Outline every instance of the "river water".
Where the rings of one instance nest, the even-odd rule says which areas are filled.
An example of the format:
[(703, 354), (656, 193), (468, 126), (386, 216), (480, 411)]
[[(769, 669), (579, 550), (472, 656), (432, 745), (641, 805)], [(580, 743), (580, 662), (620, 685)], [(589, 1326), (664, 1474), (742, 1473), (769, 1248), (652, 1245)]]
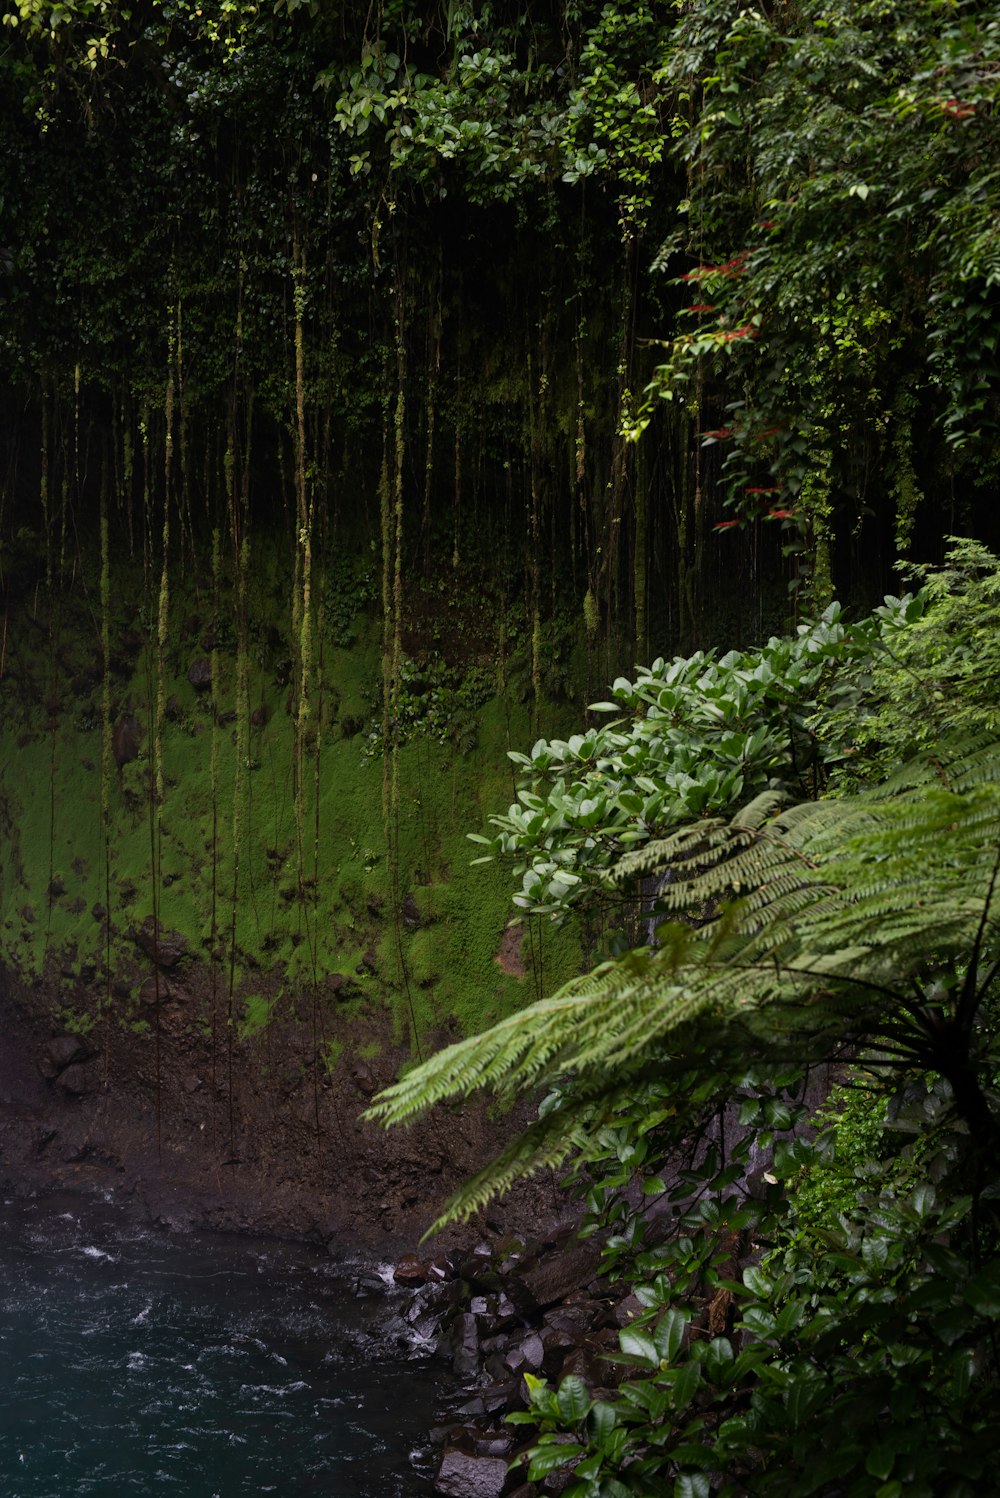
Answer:
[(442, 1389), (442, 1370), (414, 1345), (401, 1315), (406, 1300), (388, 1284), (388, 1270), (361, 1259), (334, 1259), (311, 1247), (213, 1234), (171, 1236), (139, 1224), (114, 1204), (67, 1197), (0, 1202), (0, 1493), (5, 1498), (167, 1498), (238, 1498), (275, 1493), (290, 1498), (321, 1494), (344, 1498), (403, 1498), (430, 1493), (431, 1458), (425, 1442)]

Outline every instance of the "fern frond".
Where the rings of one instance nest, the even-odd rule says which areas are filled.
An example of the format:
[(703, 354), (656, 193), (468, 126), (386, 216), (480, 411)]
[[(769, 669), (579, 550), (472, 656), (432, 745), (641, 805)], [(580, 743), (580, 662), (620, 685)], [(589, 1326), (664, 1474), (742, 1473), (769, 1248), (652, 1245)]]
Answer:
[(621, 860), (614, 877), (622, 883), (660, 871), (659, 903), (667, 915), (682, 916), (659, 927), (656, 947), (640, 949), (568, 982), (557, 994), (436, 1055), (378, 1096), (368, 1114), (389, 1123), (403, 1122), (438, 1101), (488, 1088), (509, 1099), (563, 1075), (574, 1079), (563, 1105), (545, 1114), (457, 1195), (445, 1216), (467, 1215), (522, 1173), (563, 1162), (643, 1074), (689, 1073), (695, 1057), (732, 1058), (735, 1066), (775, 1057), (809, 1059), (901, 1019), (901, 1035), (913, 1018), (915, 984), (930, 959), (960, 967), (972, 953), (996, 952), (995, 894), (1000, 836), (1000, 744), (965, 744), (924, 757), (899, 773), (893, 785), (848, 798), (789, 805), (770, 792), (728, 823), (716, 818), (694, 824)]

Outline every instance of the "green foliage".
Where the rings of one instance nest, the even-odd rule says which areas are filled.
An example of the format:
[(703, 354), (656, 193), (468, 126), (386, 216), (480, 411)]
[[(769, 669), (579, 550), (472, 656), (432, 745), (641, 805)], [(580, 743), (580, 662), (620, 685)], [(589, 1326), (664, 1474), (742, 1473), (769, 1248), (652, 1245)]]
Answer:
[[(452, 745), (459, 754), (468, 755), (478, 744), (479, 713), (497, 690), (496, 673), (491, 667), (474, 665), (465, 669), (452, 666), (438, 656), (429, 656), (422, 665), (407, 657), (401, 662), (392, 731), (395, 741), (401, 745), (418, 735), (425, 735), (442, 745)], [(368, 756), (382, 755), (382, 733), (380, 722), (367, 735), (365, 751)]]
[(454, 1199), (449, 1212), (466, 1215), (521, 1173), (565, 1160), (604, 1114), (651, 1074), (673, 1077), (678, 1090), (701, 1070), (738, 1076), (750, 1058), (823, 1059), (839, 1046), (878, 1033), (890, 1060), (945, 1076), (968, 1127), (988, 1139), (1000, 1138), (1000, 1125), (983, 1088), (998, 1063), (997, 1040), (981, 1023), (996, 975), (987, 942), (998, 859), (996, 831), (1000, 814), (1000, 748), (992, 740), (979, 747), (938, 748), (933, 757), (913, 761), (891, 784), (850, 797), (797, 804), (774, 816), (781, 796), (769, 791), (731, 822), (700, 821), (622, 861), (617, 877), (628, 880), (652, 867), (671, 869), (659, 896), (667, 913), (685, 918), (659, 927), (657, 945), (606, 963), (492, 1029), (434, 1057), (379, 1096), (372, 1116), (399, 1122), (443, 1098), (489, 1087), (506, 1097), (566, 1074), (574, 1078), (521, 1137)]
[[(722, 444), (727, 500), (740, 527), (760, 518), (792, 519), (805, 547), (796, 554), (818, 604), (828, 583), (828, 541), (839, 523), (863, 524), (873, 463), (891, 471), (900, 549), (908, 546), (920, 493), (914, 454), (924, 463), (942, 441), (988, 461), (982, 442), (996, 426), (998, 378), (994, 316), (998, 269), (995, 234), (996, 74), (997, 17), (975, 0), (945, 5), (919, 0), (897, 13), (882, 0), (818, 0), (764, 11), (711, 0), (682, 14), (659, 80), (689, 97), (702, 88), (678, 148), (689, 172), (690, 261), (673, 280), (693, 294), (649, 391), (693, 403), (708, 390), (708, 411), (698, 413), (706, 444)], [(674, 259), (682, 243), (675, 237), (660, 254), (661, 264)], [(980, 479), (973, 459), (967, 481)]]
[[(522, 1173), (574, 1159), (572, 1179), (586, 1200), (585, 1234), (601, 1234), (605, 1274), (626, 1279), (640, 1309), (623, 1329), (605, 1388), (529, 1379), (529, 1409), (510, 1418), (538, 1432), (525, 1460), (531, 1482), (558, 1471), (573, 1498), (698, 1494), (833, 1498), (972, 1497), (996, 1463), (997, 1318), (1000, 1314), (1000, 1137), (997, 892), (1000, 875), (1000, 742), (967, 732), (994, 703), (975, 665), (994, 607), (997, 561), (980, 547), (960, 542), (915, 599), (889, 600), (833, 672), (800, 678), (812, 726), (854, 765), (847, 723), (862, 703), (887, 740), (852, 794), (842, 769), (836, 795), (791, 803), (788, 785), (770, 785), (734, 815), (696, 818), (605, 863), (604, 884), (626, 891), (640, 879), (658, 880), (656, 940), (572, 980), (551, 997), (433, 1058), (375, 1099), (373, 1116), (402, 1121), (435, 1101), (490, 1087), (503, 1098), (550, 1087), (533, 1124), (451, 1201), (444, 1218), (467, 1215)], [(801, 1064), (838, 1061), (848, 1081), (812, 1121), (803, 1102)], [(592, 754), (584, 737), (554, 746), (557, 765)], [(829, 722), (815, 708), (820, 692), (839, 703)], [(929, 746), (909, 758), (900, 752), (906, 735)], [(900, 676), (909, 676), (912, 702), (903, 703)]]
[(758, 649), (722, 655), (707, 651), (640, 669), (634, 682), (620, 677), (612, 687), (613, 702), (595, 704), (590, 711), (631, 714), (566, 740), (539, 740), (528, 755), (512, 751), (509, 756), (519, 770), (518, 801), (490, 821), (499, 830), (493, 837), (470, 835), (490, 851), (482, 856), (510, 863), (522, 882), (514, 903), (528, 912), (559, 914), (606, 888), (608, 871), (624, 850), (663, 835), (670, 827), (744, 804), (769, 786), (803, 795), (822, 786), (827, 766), (840, 750), (835, 738), (820, 738), (808, 721), (828, 678), (848, 660), (869, 659), (881, 633), (907, 611), (909, 600), (887, 604), (880, 616), (849, 627), (835, 604), (814, 624), (800, 626), (793, 639), (774, 638)]
[[(815, 1221), (799, 1210), (800, 1175), (818, 1168), (825, 1148), (791, 1132), (806, 1119), (797, 1076), (786, 1074), (769, 1087), (754, 1075), (742, 1079), (739, 1137), (723, 1163), (715, 1143), (678, 1173), (673, 1152), (692, 1118), (677, 1119), (677, 1093), (668, 1083), (651, 1086), (591, 1140), (582, 1184), (587, 1196), (587, 1230), (604, 1232), (604, 1272), (627, 1277), (641, 1309), (621, 1334), (616, 1373), (597, 1396), (571, 1378), (554, 1391), (541, 1379), (529, 1380), (530, 1409), (510, 1418), (539, 1432), (527, 1457), (529, 1478), (569, 1467), (572, 1498), (660, 1493), (803, 1498), (807, 1495), (971, 1494), (981, 1489), (997, 1453), (991, 1412), (998, 1374), (995, 1339), (1000, 1269), (995, 1237), (995, 1160), (979, 1197), (967, 1193), (961, 1167), (969, 1145), (941, 1112), (922, 1132), (923, 1161), (917, 1171), (905, 1157), (880, 1167), (869, 1160), (840, 1212)], [(773, 1158), (759, 1182), (745, 1173), (760, 1156)], [(705, 1095), (695, 1098), (695, 1117), (705, 1112)]]
[(408, 62), (406, 24), (389, 45), (366, 38), (355, 66), (324, 68), (318, 82), (340, 90), (334, 109), (338, 125), (358, 145), (350, 161), (354, 174), (375, 172), (381, 148), (397, 176), (409, 176), (443, 198), (456, 178), (472, 203), (503, 202), (560, 181), (574, 186), (587, 178), (615, 193), (623, 229), (630, 235), (645, 225), (662, 175), (667, 141), (664, 98), (657, 86), (660, 59), (669, 42), (673, 22), (646, 0), (624, 11), (613, 5), (584, 5), (557, 18), (527, 7), (507, 20), (471, 4), (449, 4), (438, 70), (430, 71), (422, 48), (419, 63)]
[(859, 783), (883, 777), (915, 748), (930, 748), (950, 731), (995, 733), (1000, 725), (1000, 711), (995, 684), (1000, 668), (996, 621), (1000, 590), (1000, 560), (978, 541), (954, 539), (941, 568), (908, 567), (907, 576), (920, 585), (919, 595), (901, 614), (894, 604), (881, 638), (881, 648), (868, 659), (851, 662), (831, 685), (820, 718), (835, 734), (842, 735), (851, 755), (842, 768), (841, 779)]

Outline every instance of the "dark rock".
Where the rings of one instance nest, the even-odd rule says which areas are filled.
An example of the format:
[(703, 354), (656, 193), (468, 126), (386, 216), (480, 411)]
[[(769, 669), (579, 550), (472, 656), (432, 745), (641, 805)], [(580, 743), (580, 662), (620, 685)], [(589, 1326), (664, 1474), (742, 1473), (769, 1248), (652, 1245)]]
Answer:
[(70, 1065), (83, 1059), (88, 1055), (88, 1049), (82, 1037), (74, 1033), (53, 1038), (45, 1044), (38, 1062), (38, 1068), (42, 1075), (50, 1080), (55, 1078)]
[(55, 1085), (71, 1095), (81, 1096), (96, 1089), (97, 1079), (90, 1068), (78, 1063), (74, 1063), (61, 1072), (55, 1080)]
[(378, 1084), (368, 1064), (360, 1058), (355, 1058), (349, 1063), (349, 1068), (352, 1079), (361, 1092), (370, 1097), (378, 1088)]
[(364, 727), (362, 720), (349, 715), (344, 717), (341, 723), (341, 731), (342, 737), (349, 740), (356, 736)]
[(212, 683), (212, 673), (211, 662), (208, 656), (199, 656), (192, 662), (187, 674), (187, 678), (192, 687), (199, 692), (210, 690)]
[(479, 1293), (498, 1291), (501, 1287), (500, 1273), (494, 1265), (492, 1252), (488, 1245), (482, 1244), (476, 1247), (471, 1254), (461, 1259), (457, 1267), (460, 1277), (468, 1282), (473, 1289)]
[(178, 723), (183, 720), (184, 710), (179, 700), (173, 693), (167, 697), (165, 708), (165, 715), (168, 720), (173, 723)]
[(269, 711), (265, 704), (262, 703), (252, 710), (250, 717), (251, 726), (257, 729), (261, 729), (266, 726), (269, 718)]
[(507, 1463), (503, 1459), (466, 1452), (454, 1447), (447, 1447), (443, 1452), (440, 1466), (434, 1482), (434, 1492), (448, 1498), (500, 1498), (507, 1477)]
[(133, 714), (124, 714), (116, 723), (112, 732), (112, 751), (118, 769), (139, 757), (142, 740), (142, 729), (138, 719)]
[(591, 1349), (581, 1346), (571, 1350), (563, 1360), (560, 1377), (564, 1378), (571, 1374), (581, 1378), (591, 1392), (602, 1383), (602, 1371)]
[(158, 981), (154, 978), (144, 978), (139, 986), (139, 1004), (163, 1004), (169, 997), (169, 990), (166, 986), (166, 978), (162, 978)]
[(402, 902), (402, 921), (405, 928), (411, 931), (419, 929), (423, 924), (423, 918), (415, 898), (412, 893), (407, 893)]
[(629, 1325), (638, 1315), (642, 1314), (644, 1307), (635, 1294), (630, 1292), (609, 1308), (599, 1319), (599, 1325), (610, 1325), (620, 1329)]
[(99, 922), (105, 919), (107, 912), (103, 904), (96, 902), (91, 910), (91, 914), (94, 920)]
[(515, 1373), (523, 1373), (525, 1370), (535, 1372), (542, 1366), (545, 1350), (542, 1339), (537, 1332), (530, 1332), (526, 1337), (513, 1343), (509, 1348), (503, 1360), (509, 1370)]
[(427, 1283), (429, 1277), (426, 1265), (413, 1254), (407, 1254), (402, 1257), (393, 1270), (393, 1278), (395, 1283), (408, 1286), (421, 1286)]
[(595, 1276), (600, 1256), (598, 1248), (592, 1242), (578, 1242), (559, 1251), (520, 1265), (507, 1279), (506, 1290), (512, 1302), (522, 1313), (531, 1314), (564, 1299), (573, 1291), (587, 1284)]
[(48, 894), (51, 899), (56, 899), (62, 896), (65, 892), (66, 888), (65, 883), (61, 876), (55, 875), (50, 881), (48, 887)]
[(463, 1312), (456, 1317), (452, 1328), (451, 1339), (453, 1368), (458, 1377), (471, 1378), (477, 1373), (479, 1365), (479, 1338), (476, 1318), (470, 1312)]
[(157, 924), (153, 916), (149, 915), (143, 921), (141, 926), (133, 930), (132, 935), (136, 943), (144, 954), (162, 968), (171, 968), (177, 965), (187, 953), (188, 943), (186, 936), (178, 932), (166, 930), (161, 926), (157, 930)]
[(76, 896), (70, 904), (69, 909), (70, 913), (74, 915), (81, 915), (86, 909), (86, 901), (80, 896)]
[(503, 1457), (509, 1459), (515, 1443), (513, 1433), (508, 1431), (489, 1431), (485, 1433), (475, 1432), (475, 1451), (482, 1456)]
[(328, 974), (324, 983), (328, 993), (338, 1002), (347, 1002), (358, 994), (358, 988), (351, 978), (339, 972)]
[(576, 1338), (568, 1331), (558, 1327), (549, 1327), (541, 1334), (544, 1352), (542, 1368), (547, 1377), (554, 1377), (562, 1367), (567, 1349), (574, 1347), (577, 1343)]
[(19, 914), (21, 919), (27, 924), (33, 924), (37, 918), (33, 907), (29, 903), (20, 907)]

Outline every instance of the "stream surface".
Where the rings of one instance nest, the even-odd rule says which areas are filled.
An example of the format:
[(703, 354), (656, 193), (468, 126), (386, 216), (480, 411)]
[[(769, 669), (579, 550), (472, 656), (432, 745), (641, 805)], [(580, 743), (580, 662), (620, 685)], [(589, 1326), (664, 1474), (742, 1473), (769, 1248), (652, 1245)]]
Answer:
[(285, 1498), (322, 1494), (345, 1498), (403, 1498), (430, 1493), (427, 1435), (443, 1390), (442, 1370), (414, 1347), (400, 1313), (405, 1303), (373, 1261), (336, 1259), (308, 1246), (208, 1233), (174, 1236), (137, 1224), (122, 1208), (68, 1195), (37, 1200), (0, 1201), (0, 1493), (5, 1498), (123, 1498), (128, 1495), (234, 1498), (275, 1493)]

